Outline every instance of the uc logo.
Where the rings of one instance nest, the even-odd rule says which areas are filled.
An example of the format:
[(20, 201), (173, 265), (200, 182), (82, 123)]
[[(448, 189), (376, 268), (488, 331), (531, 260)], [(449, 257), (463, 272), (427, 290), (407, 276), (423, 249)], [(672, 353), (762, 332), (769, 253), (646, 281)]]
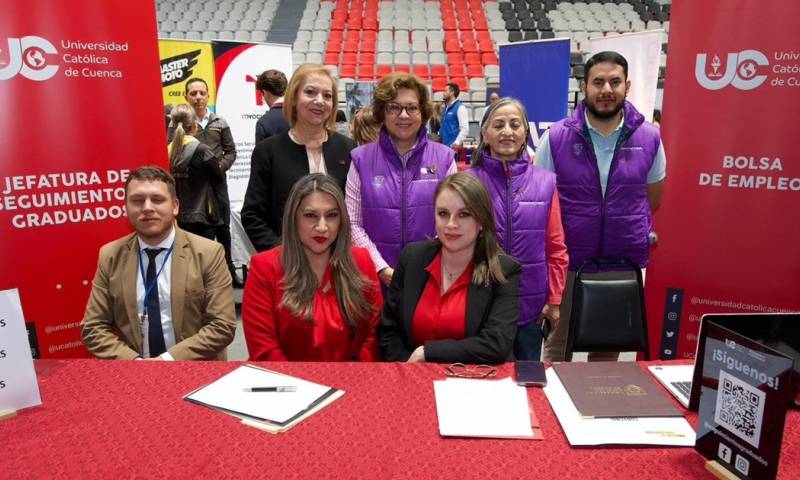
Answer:
[(58, 53), (55, 47), (46, 39), (36, 36), (25, 36), (20, 39), (16, 38), (7, 38), (9, 62), (4, 66), (0, 62), (0, 80), (6, 80), (12, 78), (18, 73), (31, 80), (44, 81), (55, 75), (59, 67), (55, 65), (48, 65), (45, 55)]
[(711, 90), (719, 90), (730, 84), (740, 90), (751, 90), (761, 85), (766, 79), (767, 75), (756, 75), (757, 66), (766, 66), (770, 64), (764, 54), (756, 50), (744, 50), (738, 53), (729, 53), (724, 71), (719, 71), (722, 64), (720, 58), (715, 55), (711, 62), (711, 72), (706, 69), (707, 54), (698, 54), (696, 59), (695, 74), (698, 83), (705, 88)]

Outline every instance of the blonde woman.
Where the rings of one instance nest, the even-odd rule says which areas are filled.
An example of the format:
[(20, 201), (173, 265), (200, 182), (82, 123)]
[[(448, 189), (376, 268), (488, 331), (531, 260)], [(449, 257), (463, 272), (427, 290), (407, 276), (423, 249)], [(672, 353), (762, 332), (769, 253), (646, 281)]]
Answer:
[(170, 172), (175, 179), (177, 195), (179, 202), (179, 213), (177, 219), (179, 227), (192, 233), (214, 240), (216, 227), (224, 224), (215, 192), (215, 188), (224, 182), (225, 175), (218, 161), (209, 147), (197, 140), (194, 136), (198, 130), (195, 111), (189, 105), (177, 105), (171, 111), (170, 115), (174, 131), (173, 141), (168, 145)]
[(511, 359), (519, 312), (519, 291), (520, 265), (503, 253), (497, 241), (492, 205), (487, 190), (475, 176), (462, 172), (450, 176), (439, 183), (435, 195), (435, 228), (438, 239), (409, 244), (401, 253), (387, 296), (378, 332), (380, 346), (386, 361), (499, 364)]
[(303, 361), (373, 361), (379, 359), (375, 334), (382, 304), (382, 299), (374, 266), (366, 249), (351, 247), (350, 224), (341, 190), (334, 178), (321, 174), (313, 174), (300, 179), (292, 189), (284, 211), (282, 245), (252, 257), (242, 305), (242, 319), (250, 360)]
[(263, 251), (275, 246), (281, 241), (283, 210), (290, 190), (297, 180), (311, 173), (324, 173), (332, 176), (343, 190), (350, 163), (350, 151), (356, 146), (353, 140), (340, 134), (335, 131), (336, 120), (334, 106), (338, 103), (336, 82), (328, 70), (319, 65), (306, 64), (299, 67), (292, 76), (284, 96), (283, 113), (290, 126), (288, 132), (272, 136), (257, 144), (252, 154), (251, 173), (241, 213), (242, 223), (256, 250)]

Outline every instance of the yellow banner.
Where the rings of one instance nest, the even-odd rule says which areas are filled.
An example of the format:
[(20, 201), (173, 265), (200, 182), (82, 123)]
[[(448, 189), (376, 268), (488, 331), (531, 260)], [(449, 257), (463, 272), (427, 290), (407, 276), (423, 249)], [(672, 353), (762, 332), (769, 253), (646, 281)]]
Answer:
[(208, 106), (211, 111), (215, 111), (216, 97), (216, 85), (213, 54), (210, 42), (178, 40), (171, 40), (159, 39), (159, 50), (163, 97), (164, 104), (181, 104), (186, 103), (184, 97), (185, 83), (189, 78), (198, 77), (203, 79), (207, 82), (209, 89), (209, 99)]

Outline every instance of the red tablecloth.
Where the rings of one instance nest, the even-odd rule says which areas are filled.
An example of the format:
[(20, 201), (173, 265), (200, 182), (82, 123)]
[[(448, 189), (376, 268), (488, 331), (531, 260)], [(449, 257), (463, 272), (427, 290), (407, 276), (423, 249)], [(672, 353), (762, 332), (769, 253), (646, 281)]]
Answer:
[[(286, 433), (275, 435), (241, 425), (236, 418), (181, 400), (183, 395), (240, 366), (239, 362), (152, 362), (80, 360), (39, 360), (36, 364), (44, 405), (20, 412), (19, 417), (0, 423), (0, 478), (349, 478), (439, 478), (522, 479), (539, 478), (616, 479), (711, 478), (704, 470), (704, 459), (691, 448), (570, 448), (541, 389), (531, 389), (529, 394), (544, 433), (545, 441), (442, 438), (438, 432), (432, 380), (443, 378), (441, 365), (384, 363), (376, 364), (264, 363), (268, 368), (344, 389), (345, 396)], [(800, 478), (800, 412), (791, 411), (787, 420), (779, 478)], [(500, 367), (500, 377), (513, 374), (511, 364)], [(689, 421), (696, 427), (696, 415), (689, 414)]]

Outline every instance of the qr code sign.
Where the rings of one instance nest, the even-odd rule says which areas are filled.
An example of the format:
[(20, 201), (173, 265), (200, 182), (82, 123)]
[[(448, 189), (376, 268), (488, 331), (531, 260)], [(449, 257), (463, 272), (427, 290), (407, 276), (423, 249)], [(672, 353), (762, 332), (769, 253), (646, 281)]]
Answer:
[(763, 419), (764, 405), (766, 394), (745, 382), (721, 370), (719, 378), (719, 387), (717, 393), (715, 414), (714, 419), (716, 423), (724, 427), (754, 447), (758, 449)]

